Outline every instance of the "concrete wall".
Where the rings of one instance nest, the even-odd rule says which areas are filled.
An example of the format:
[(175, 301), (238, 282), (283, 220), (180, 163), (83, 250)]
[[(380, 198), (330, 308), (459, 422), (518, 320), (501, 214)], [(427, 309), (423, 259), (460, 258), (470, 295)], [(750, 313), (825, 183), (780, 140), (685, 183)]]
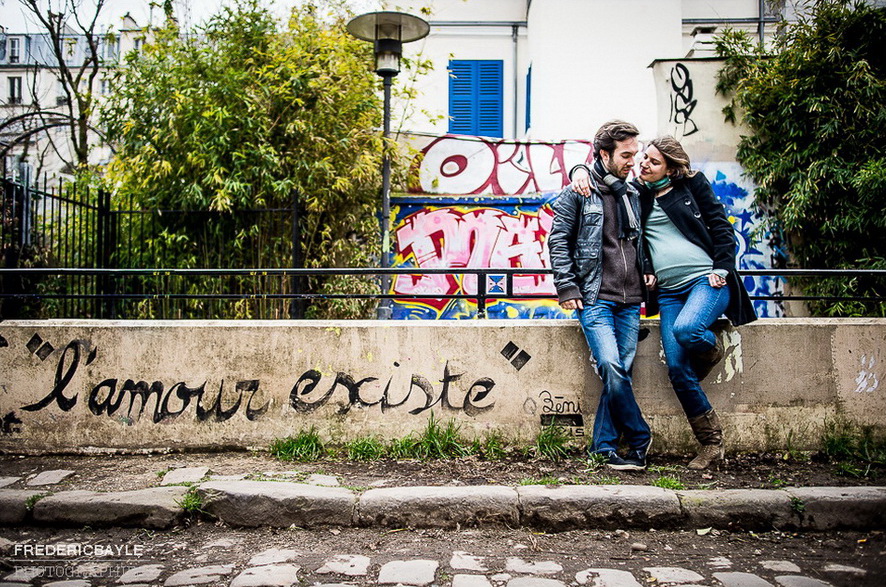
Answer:
[[(456, 420), (466, 437), (496, 431), (515, 441), (529, 442), (551, 418), (565, 425), (580, 440), (589, 434), (601, 383), (590, 365), (584, 340), (574, 320), (529, 321), (525, 320), (440, 322), (213, 322), (13, 321), (0, 324), (0, 449), (7, 452), (80, 451), (96, 448), (136, 450), (267, 446), (272, 440), (314, 427), (326, 439), (340, 442), (372, 434), (391, 440), (424, 428), (431, 414), (440, 421)], [(825, 421), (836, 418), (886, 428), (886, 319), (769, 319), (726, 332), (728, 356), (706, 385), (711, 401), (723, 417), (730, 450), (818, 446)], [(653, 425), (658, 452), (685, 450), (691, 443), (687, 425), (667, 381), (655, 321), (644, 322), (652, 333), (639, 344), (635, 373), (637, 399)]]

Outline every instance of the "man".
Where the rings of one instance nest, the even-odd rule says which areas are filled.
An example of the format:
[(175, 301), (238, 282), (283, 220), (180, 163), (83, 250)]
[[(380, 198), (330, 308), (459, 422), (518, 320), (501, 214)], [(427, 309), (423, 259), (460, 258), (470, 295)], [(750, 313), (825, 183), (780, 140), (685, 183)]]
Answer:
[[(645, 296), (645, 288), (640, 233), (639, 193), (626, 181), (639, 149), (636, 126), (617, 120), (603, 124), (594, 137), (595, 160), (589, 172), (589, 182), (582, 184), (587, 196), (567, 186), (555, 200), (553, 225), (548, 240), (550, 257), (560, 304), (563, 309), (576, 311), (603, 384), (594, 424), (591, 452), (602, 455), (609, 467), (619, 470), (643, 470), (646, 466), (646, 454), (651, 442), (651, 432), (635, 400), (632, 384), (632, 367), (638, 339), (641, 303)], [(616, 453), (620, 437), (628, 445), (628, 451), (623, 458)]]

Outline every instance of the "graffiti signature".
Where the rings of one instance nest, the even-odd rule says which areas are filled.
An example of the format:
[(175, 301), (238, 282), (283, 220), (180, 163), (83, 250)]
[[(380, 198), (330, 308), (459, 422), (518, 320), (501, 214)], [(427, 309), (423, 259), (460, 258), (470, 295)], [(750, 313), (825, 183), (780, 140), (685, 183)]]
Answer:
[(670, 78), (672, 93), (671, 98), (670, 121), (678, 125), (682, 125), (682, 131), (680, 135), (684, 137), (692, 135), (699, 130), (696, 124), (691, 118), (692, 113), (696, 107), (698, 101), (693, 98), (693, 84), (689, 71), (684, 64), (678, 63), (671, 69)]

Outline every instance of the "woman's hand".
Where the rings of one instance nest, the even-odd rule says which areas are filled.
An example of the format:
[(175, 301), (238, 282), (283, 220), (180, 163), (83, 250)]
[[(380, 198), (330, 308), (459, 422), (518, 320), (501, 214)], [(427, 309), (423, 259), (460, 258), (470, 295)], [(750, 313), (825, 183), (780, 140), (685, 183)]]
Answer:
[(583, 304), (581, 299), (575, 299), (566, 300), (560, 303), (561, 308), (565, 310), (583, 310)]
[(645, 274), (644, 279), (645, 284), (648, 290), (654, 290), (657, 284), (657, 277), (653, 274)]
[(587, 196), (591, 196), (591, 190), (590, 175), (586, 168), (579, 167), (574, 170), (572, 180), (571, 189), (582, 195)]
[(711, 287), (718, 288), (724, 287), (727, 283), (725, 278), (715, 273), (711, 273), (708, 277), (708, 280)]

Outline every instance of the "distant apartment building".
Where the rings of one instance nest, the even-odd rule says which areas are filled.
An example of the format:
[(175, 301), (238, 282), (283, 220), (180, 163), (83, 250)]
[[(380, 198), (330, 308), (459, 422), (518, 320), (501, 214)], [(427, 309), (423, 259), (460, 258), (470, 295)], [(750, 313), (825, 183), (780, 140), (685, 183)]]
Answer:
[[(53, 49), (53, 43), (48, 33), (20, 33), (0, 26), (0, 108), (0, 145), (2, 172), (5, 177), (32, 180), (38, 176), (53, 179), (70, 174), (74, 159), (70, 137), (70, 120), (78, 115), (77, 105), (62, 81), (61, 68), (65, 67), (75, 73), (85, 67), (89, 54), (87, 36), (70, 29), (64, 31), (61, 37), (62, 64)], [(138, 48), (144, 41), (146, 32), (127, 14), (118, 30), (98, 34), (99, 73), (88, 88), (88, 76), (83, 76), (79, 91), (91, 91), (99, 100), (110, 91), (107, 73), (129, 51)], [(109, 157), (110, 152), (96, 132), (90, 131), (90, 142), (94, 147), (90, 154), (90, 163), (100, 163)]]

